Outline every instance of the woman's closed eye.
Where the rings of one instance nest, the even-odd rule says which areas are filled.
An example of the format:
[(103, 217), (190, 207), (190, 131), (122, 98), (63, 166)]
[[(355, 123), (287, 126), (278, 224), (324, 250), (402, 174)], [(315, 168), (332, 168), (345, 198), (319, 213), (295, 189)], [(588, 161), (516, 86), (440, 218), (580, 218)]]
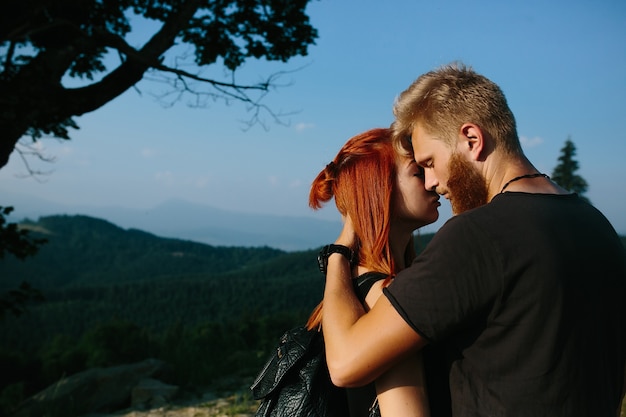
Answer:
[(418, 166), (415, 173), (413, 175), (416, 177), (420, 178), (424, 178), (425, 177), (425, 173), (423, 168)]

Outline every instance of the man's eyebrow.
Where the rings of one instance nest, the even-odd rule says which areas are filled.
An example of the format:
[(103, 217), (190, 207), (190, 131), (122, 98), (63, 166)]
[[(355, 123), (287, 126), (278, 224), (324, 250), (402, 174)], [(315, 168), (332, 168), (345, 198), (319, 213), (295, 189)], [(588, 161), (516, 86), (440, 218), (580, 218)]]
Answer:
[(432, 157), (425, 157), (415, 161), (420, 166), (426, 168), (430, 166), (432, 162)]

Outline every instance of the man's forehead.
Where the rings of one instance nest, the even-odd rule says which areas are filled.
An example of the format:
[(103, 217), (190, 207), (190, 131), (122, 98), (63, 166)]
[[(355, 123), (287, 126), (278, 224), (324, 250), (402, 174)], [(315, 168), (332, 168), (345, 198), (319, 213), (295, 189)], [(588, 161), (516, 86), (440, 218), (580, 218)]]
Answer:
[(413, 128), (412, 132), (411, 133), (411, 139), (412, 141), (419, 140), (431, 137), (432, 136), (427, 129), (423, 127), (424, 126), (420, 123), (416, 123)]
[(414, 127), (411, 136), (411, 142), (413, 147), (414, 153), (423, 153), (428, 152), (428, 148), (433, 144), (433, 137), (423, 128), (419, 124)]
[(422, 165), (433, 159), (437, 156), (438, 159), (450, 154), (453, 150), (449, 147), (447, 143), (435, 134), (430, 132), (417, 124), (412, 133), (411, 140), (415, 161)]

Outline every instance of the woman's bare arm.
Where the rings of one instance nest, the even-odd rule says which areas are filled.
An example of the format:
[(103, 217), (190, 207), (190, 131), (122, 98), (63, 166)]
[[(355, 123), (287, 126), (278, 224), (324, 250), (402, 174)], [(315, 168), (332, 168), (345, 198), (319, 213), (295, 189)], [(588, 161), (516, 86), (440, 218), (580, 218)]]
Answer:
[[(356, 296), (352, 287), (352, 277), (348, 260), (340, 254), (332, 254), (328, 259), (328, 263), (322, 322), (326, 347), (326, 357), (331, 377), (335, 385), (348, 387), (353, 386), (362, 386), (375, 380), (397, 363), (408, 357), (426, 344), (426, 341), (405, 322), (385, 296), (381, 297), (372, 309), (366, 314), (363, 306)], [(354, 248), (355, 237), (351, 224), (348, 218), (336, 243)]]

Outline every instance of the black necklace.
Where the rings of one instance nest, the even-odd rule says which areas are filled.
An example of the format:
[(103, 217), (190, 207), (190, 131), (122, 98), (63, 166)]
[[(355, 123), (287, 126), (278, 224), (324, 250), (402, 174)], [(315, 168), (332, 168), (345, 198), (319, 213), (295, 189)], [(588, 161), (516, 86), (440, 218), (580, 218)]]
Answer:
[(507, 182), (502, 188), (500, 192), (501, 193), (505, 192), (504, 191), (511, 183), (519, 180), (528, 178), (528, 179), (532, 178), (543, 177), (549, 179), (549, 176), (543, 173), (535, 173), (533, 174), (528, 174), (519, 176), (512, 179)]

